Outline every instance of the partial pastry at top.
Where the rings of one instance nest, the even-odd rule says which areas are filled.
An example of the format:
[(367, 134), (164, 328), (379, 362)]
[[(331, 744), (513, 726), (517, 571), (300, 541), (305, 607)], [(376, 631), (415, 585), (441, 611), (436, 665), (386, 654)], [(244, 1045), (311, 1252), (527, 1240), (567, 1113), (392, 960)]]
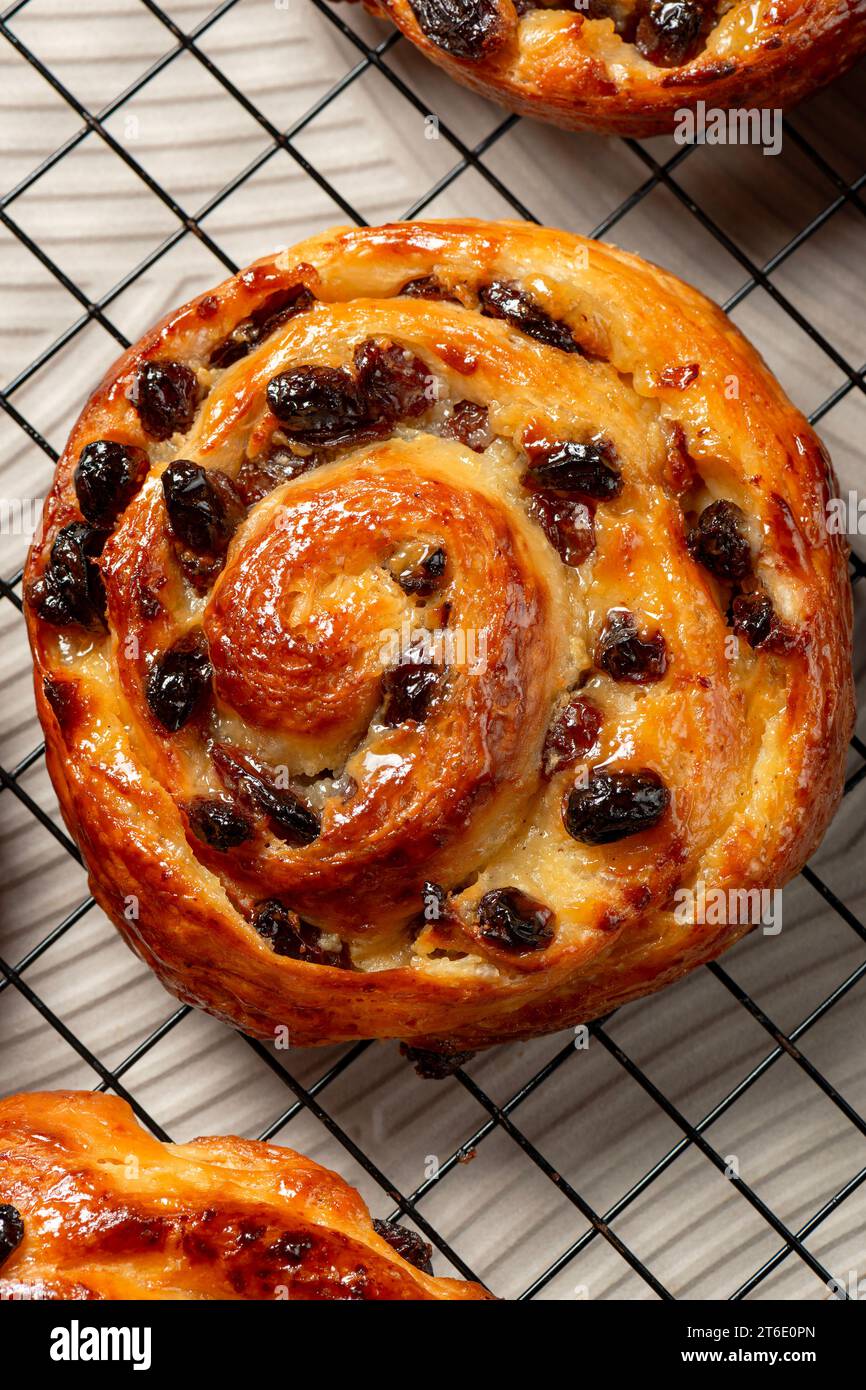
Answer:
[(685, 921), (676, 895), (701, 883), (724, 892), (779, 886), (798, 870), (821, 836), (838, 798), (851, 719), (850, 598), (843, 541), (824, 524), (832, 474), (819, 440), (721, 310), (675, 278), (611, 247), (525, 224), (460, 221), (334, 231), (268, 258), (172, 315), (115, 364), (82, 413), (60, 462), (25, 578), (26, 604), (50, 772), (99, 902), (172, 992), (257, 1035), (285, 1027), (298, 1045), (387, 1036), (448, 1053), (581, 1022), (670, 981), (739, 938), (750, 920)]
[(363, 0), (370, 13), (391, 19), (413, 43), (456, 79), (513, 110), (567, 127), (642, 137), (672, 130), (678, 112), (703, 102), (710, 109), (789, 108), (846, 70), (866, 49), (866, 0)]
[(335, 1173), (287, 1148), (232, 1136), (199, 1138), (185, 1144), (162, 1144), (138, 1124), (128, 1103), (116, 1097), (89, 1092), (60, 1091), (14, 1095), (0, 1100), (0, 1300), (131, 1300), (422, 1301), (485, 1300), (492, 1297), (478, 1284), (433, 1277), (428, 1244), (407, 1227), (388, 1221), (373, 1221), (360, 1195)]

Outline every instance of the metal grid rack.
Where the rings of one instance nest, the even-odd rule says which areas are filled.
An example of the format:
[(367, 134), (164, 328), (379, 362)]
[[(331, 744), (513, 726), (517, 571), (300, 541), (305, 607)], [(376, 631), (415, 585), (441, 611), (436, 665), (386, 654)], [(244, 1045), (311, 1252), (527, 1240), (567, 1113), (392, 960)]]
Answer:
[[(843, 953), (846, 969), (804, 1012), (781, 1025), (725, 965), (711, 964), (702, 973), (733, 1001), (724, 1031), (732, 1057), (744, 1058), (736, 1042), (749, 1019), (763, 1039), (739, 1074), (696, 1110), (675, 1095), (668, 1059), (640, 1061), (643, 1033), (627, 1048), (612, 1017), (590, 1025), (590, 1051), (606, 1054), (614, 1074), (666, 1121), (667, 1138), (650, 1164), (641, 1153), (637, 1170), (616, 1196), (587, 1194), (579, 1172), (562, 1159), (562, 1131), (552, 1130), (552, 1153), (537, 1118), (539, 1102), (550, 1095), (549, 1116), (584, 1055), (569, 1034), (522, 1049), (514, 1067), (500, 1048), (469, 1064), (434, 1093), (392, 1056), (384, 1081), (372, 1082), (363, 1069), (377, 1050), (365, 1042), (327, 1054), (283, 1055), (248, 1037), (238, 1041), (251, 1065), (265, 1068), (279, 1086), (266, 1123), (252, 1126), (257, 1137), (310, 1147), (294, 1137), (302, 1116), (326, 1130), (333, 1164), (358, 1175), (375, 1211), (411, 1222), (440, 1251), (436, 1269), (487, 1280), (499, 1293), (496, 1237), (471, 1241), (473, 1252), (451, 1233), (449, 1183), (483, 1152), (517, 1153), (522, 1164), (518, 1190), (531, 1189), (536, 1207), (556, 1201), (556, 1228), (539, 1224), (533, 1260), (509, 1275), (510, 1297), (573, 1297), (585, 1257), (601, 1245), (634, 1273), (624, 1296), (670, 1298), (679, 1293), (738, 1298), (766, 1296), (778, 1269), (800, 1263), (809, 1275), (794, 1297), (854, 1297), (841, 1239), (820, 1245), (825, 1222), (856, 1242), (866, 1217), (854, 1213), (866, 1176), (864, 1154), (804, 1217), (769, 1183), (750, 1181), (707, 1133), (768, 1077), (783, 1073), (782, 1089), (813, 1088), (836, 1113), (816, 1149), (826, 1153), (836, 1122), (861, 1145), (866, 1128), (847, 1080), (839, 1084), (800, 1048), (809, 1033), (852, 998), (866, 971), (866, 928), (859, 903), (835, 889), (831, 873), (807, 866), (800, 877), (817, 908), (839, 922), (852, 941)], [(53, 464), (58, 453), (28, 411), (28, 386), (96, 323), (123, 349), (129, 341), (111, 314), (128, 289), (187, 238), (195, 238), (230, 273), (238, 268), (211, 229), (216, 211), (281, 150), (345, 218), (362, 225), (364, 215), (301, 146), (306, 130), (365, 76), (375, 72), (423, 120), (431, 108), (395, 59), (408, 47), (398, 33), (360, 21), (357, 7), (331, 6), (324, 0), (289, 0), (314, 10), (317, 23), (336, 30), (352, 57), (348, 67), (285, 129), (274, 123), (202, 46), (210, 30), (245, 0), (225, 0), (190, 25), (175, 4), (136, 0), (166, 32), (166, 51), (100, 110), (92, 110), (22, 36), (19, 20), (39, 0), (19, 0), (0, 15), (2, 42), (43, 80), (75, 117), (73, 132), (0, 198), (1, 225), (78, 304), (75, 318), (7, 381), (0, 395), (4, 416)], [(842, 213), (860, 230), (866, 212), (865, 173), (839, 172), (832, 152), (807, 136), (797, 117), (785, 123), (785, 139), (826, 186), (827, 200), (767, 258), (757, 258), (689, 192), (686, 165), (696, 156), (693, 146), (659, 149), (659, 142), (621, 141), (642, 177), (593, 227), (592, 236), (607, 237), (655, 191), (662, 190), (738, 265), (741, 282), (723, 306), (731, 312), (760, 289), (779, 311), (778, 323), (796, 326), (835, 370), (835, 387), (810, 412), (816, 425), (845, 400), (866, 393), (865, 373), (781, 287), (773, 275)], [(86, 141), (100, 141), (167, 210), (173, 229), (101, 297), (88, 294), (16, 217), (16, 204)], [(109, 121), (182, 56), (200, 66), (263, 132), (260, 153), (192, 213), (113, 131)], [(665, 1188), (666, 1176), (700, 1155), (729, 1185), (716, 1214), (735, 1225), (748, 1207), (762, 1234), (761, 1257), (724, 1289), (672, 1277), (661, 1246), (628, 1225), (628, 1216)], [(108, 1063), (63, 1015), (75, 1012), (47, 999), (42, 973), (95, 908), (87, 895), (13, 961), (0, 956), (0, 1018), (14, 999), (38, 1016), (41, 1037), (59, 1038), (98, 1079), (98, 1087), (126, 1098), (144, 1124), (165, 1140), (158, 1101), (145, 1104), (134, 1071), (181, 1031), (192, 1012), (184, 1006), (162, 1014), (123, 1055)], [(348, 1101), (352, 1092), (362, 1092), (375, 1107), (375, 1086), (399, 1083), (402, 1107), (449, 1112), (454, 1123), (439, 1121), (449, 1149), (419, 1181), (391, 1147), (363, 1141)], [(507, 215), (543, 221), (496, 169), (495, 148), (524, 121), (500, 113), (481, 139), (468, 141), (440, 115), (437, 136), (448, 153), (448, 168), (402, 214), (420, 216), (468, 171), (493, 192)], [(43, 765), (42, 743), (0, 768), (1, 802), (30, 819), (80, 866), (78, 851), (27, 776)], [(854, 736), (844, 806), (862, 801), (866, 772), (866, 743)], [(21, 627), (21, 568), (0, 580), (1, 608)], [(675, 1249), (693, 1221), (700, 1232), (702, 1212), (679, 1211), (666, 1233)], [(853, 553), (850, 571), (858, 604), (863, 591), (864, 559)], [(809, 941), (797, 968), (809, 970), (823, 949), (819, 940)], [(599, 1122), (602, 1094), (578, 1112), (591, 1129)], [(641, 1004), (643, 1020), (657, 1020), (667, 994)], [(232, 1102), (217, 1096), (226, 1130), (235, 1124)], [(487, 1210), (498, 1231), (504, 1216), (491, 1197)], [(5, 1091), (23, 1085), (19, 1074), (3, 1077)], [(565, 1210), (573, 1217), (573, 1235), (563, 1235)], [(773, 1153), (773, 1125), (762, 1139)]]

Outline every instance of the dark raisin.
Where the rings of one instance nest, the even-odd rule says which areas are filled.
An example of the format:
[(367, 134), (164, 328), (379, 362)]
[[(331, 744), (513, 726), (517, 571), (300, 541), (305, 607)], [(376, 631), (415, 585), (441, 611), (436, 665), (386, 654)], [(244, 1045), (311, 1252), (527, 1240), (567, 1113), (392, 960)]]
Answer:
[(244, 504), (249, 507), (283, 484), (318, 466), (323, 461), (319, 454), (295, 455), (290, 449), (274, 445), (267, 453), (255, 459), (244, 458), (234, 483), (236, 491)]
[(447, 554), (442, 546), (432, 547), (415, 563), (391, 571), (392, 576), (405, 593), (421, 597), (429, 597), (441, 587), (447, 564)]
[(700, 515), (697, 525), (687, 535), (687, 547), (692, 557), (712, 574), (721, 580), (734, 581), (744, 578), (752, 569), (751, 550), (745, 529), (746, 517), (737, 505), (727, 500), (719, 500), (706, 507)]
[(639, 684), (646, 684), (658, 681), (665, 675), (668, 663), (664, 636), (658, 631), (644, 638), (639, 634), (636, 619), (632, 613), (624, 609), (612, 609), (608, 613), (596, 647), (595, 664), (617, 681)]
[(582, 353), (581, 349), (567, 324), (555, 319), (536, 303), (529, 293), (513, 282), (496, 281), (478, 290), (482, 315), (507, 321), (511, 326), (540, 342), (568, 353)]
[(509, 29), (497, 0), (410, 0), (411, 8), (420, 27), (427, 38), (438, 47), (456, 57), (469, 60), (477, 60), (488, 57), (507, 40)]
[(443, 432), (446, 437), (455, 438), (475, 452), (483, 452), (491, 442), (492, 436), (489, 425), (488, 407), (466, 399), (455, 403), (450, 417), (444, 427)]
[(321, 935), (317, 928), (303, 920), (283, 903), (276, 898), (260, 905), (252, 922), (258, 934), (271, 944), (275, 954), (314, 964), (346, 968), (350, 965), (348, 948), (344, 943), (339, 952), (325, 951), (321, 945)]
[(453, 297), (445, 286), (433, 274), (408, 281), (398, 292), (401, 296), (458, 303), (460, 302)]
[(213, 848), (222, 851), (227, 851), (251, 839), (254, 833), (254, 826), (248, 817), (231, 804), (217, 799), (198, 798), (186, 808), (192, 830), (196, 837)]
[(165, 469), (161, 478), (167, 514), (173, 532), (181, 543), (197, 554), (223, 555), (235, 530), (245, 514), (244, 503), (228, 476), (216, 469), (208, 469), (190, 461), (179, 458)]
[(382, 722), (390, 727), (409, 721), (422, 721), (426, 716), (428, 707), (440, 681), (441, 671), (435, 667), (417, 662), (406, 662), (386, 672), (383, 678), (384, 707), (382, 714)]
[(155, 718), (170, 732), (176, 732), (186, 724), (210, 690), (212, 671), (207, 643), (203, 633), (198, 630), (187, 634), (155, 660), (147, 677), (145, 692), (148, 705)]
[(406, 349), (396, 344), (370, 339), (354, 348), (354, 359), (358, 388), (366, 402), (370, 417), (392, 423), (404, 418), (415, 418), (429, 408), (434, 399), (434, 378), (424, 362)]
[(291, 789), (279, 786), (276, 774), (260, 762), (241, 750), (224, 744), (215, 744), (212, 749), (212, 757), (217, 770), (227, 787), (248, 800), (254, 809), (269, 817), (277, 836), (294, 845), (308, 845), (318, 838), (321, 831), (320, 820), (310, 807)]
[(85, 446), (81, 451), (73, 476), (76, 493), (82, 514), (87, 522), (100, 529), (110, 529), (136, 493), (147, 473), (149, 465), (148, 457), (142, 449), (110, 440), (96, 440)]
[(0, 1206), (0, 1267), (8, 1260), (22, 1242), (25, 1232), (24, 1221), (16, 1206), (4, 1203)]
[(266, 391), (270, 409), (288, 433), (301, 442), (316, 445), (338, 445), (381, 434), (381, 429), (371, 427), (366, 407), (351, 373), (347, 369), (321, 366), (299, 366), (279, 374), (270, 381)]
[(299, 1267), (308, 1252), (313, 1248), (313, 1240), (290, 1233), (285, 1232), (266, 1247), (264, 1254), (268, 1261), (272, 1260), (282, 1266), (293, 1269)]
[(105, 542), (105, 533), (82, 522), (73, 522), (62, 528), (53, 541), (49, 562), (40, 578), (29, 587), (28, 600), (45, 621), (55, 626), (78, 625), (87, 628), (105, 624), (106, 599), (104, 586), (97, 561)]
[(542, 769), (545, 776), (550, 777), (585, 756), (595, 744), (603, 721), (601, 711), (590, 701), (579, 695), (573, 695), (561, 710), (548, 728), (542, 752)]
[(757, 591), (736, 596), (731, 603), (730, 620), (735, 634), (744, 638), (752, 648), (781, 653), (791, 652), (797, 644), (795, 632), (779, 619), (769, 594)]
[(376, 1218), (372, 1221), (374, 1229), (402, 1258), (425, 1274), (433, 1276), (432, 1257), (432, 1246), (421, 1238), (419, 1234), (397, 1223)]
[(650, 830), (660, 822), (670, 803), (670, 791), (656, 772), (645, 769), (634, 772), (611, 773), (599, 770), (591, 772), (587, 788), (575, 787), (564, 798), (562, 812), (565, 828), (572, 838), (591, 845), (608, 844)]
[(698, 53), (705, 15), (709, 7), (704, 0), (651, 0), (647, 11), (638, 22), (635, 38), (636, 47), (648, 60), (658, 66), (671, 67), (681, 65), (691, 60)]
[(527, 509), (531, 517), (540, 524), (549, 542), (556, 550), (563, 562), (570, 567), (577, 568), (593, 553), (596, 543), (593, 509), (589, 503), (540, 492), (530, 496)]
[(274, 292), (247, 318), (238, 323), (229, 335), (212, 351), (209, 361), (210, 367), (225, 368), (246, 355), (285, 323), (298, 314), (308, 311), (316, 301), (311, 292), (303, 285), (297, 285)]
[(475, 1053), (471, 1051), (456, 1052), (450, 1051), (437, 1051), (413, 1047), (405, 1043), (400, 1043), (400, 1053), (414, 1065), (417, 1075), (424, 1079), (442, 1080), (452, 1075), (474, 1057)]
[(176, 432), (187, 433), (193, 422), (199, 398), (199, 387), (195, 372), (185, 364), (172, 361), (146, 362), (139, 370), (128, 394), (128, 398), (137, 411), (145, 433), (158, 440), (165, 440)]
[(431, 881), (426, 881), (423, 886), (422, 896), (423, 906), (421, 914), (424, 920), (436, 922), (444, 920), (448, 914), (448, 897), (446, 889), (441, 885)]
[(553, 939), (552, 924), (555, 916), (550, 909), (517, 888), (507, 887), (487, 892), (479, 901), (478, 916), (482, 938), (489, 943), (509, 951), (521, 953), (546, 949)]
[(524, 486), (564, 496), (576, 495), (598, 501), (607, 501), (619, 496), (623, 488), (623, 481), (614, 444), (602, 437), (597, 437), (587, 442), (524, 439), (524, 446), (531, 465), (521, 479)]

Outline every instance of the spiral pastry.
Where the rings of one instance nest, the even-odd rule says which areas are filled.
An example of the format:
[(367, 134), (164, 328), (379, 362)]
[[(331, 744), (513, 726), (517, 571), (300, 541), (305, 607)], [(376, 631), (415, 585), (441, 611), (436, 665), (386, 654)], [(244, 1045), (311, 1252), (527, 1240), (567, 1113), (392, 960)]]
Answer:
[(831, 472), (819, 441), (724, 314), (677, 279), (615, 249), (528, 225), (466, 221), (332, 232), (260, 262), (168, 318), (114, 366), (81, 415), (60, 463), (26, 575), (27, 610), (50, 773), (99, 902), (171, 991), (258, 1036), (285, 1027), (296, 1045), (385, 1036), (447, 1054), (586, 1020), (674, 978), (742, 935), (748, 923), (680, 922), (675, 894), (703, 880), (722, 890), (776, 887), (800, 869), (836, 806), (851, 721), (850, 612), (844, 545), (824, 524)]
[(673, 130), (677, 114), (703, 101), (708, 109), (789, 108), (846, 70), (866, 49), (866, 0), (639, 0), (363, 0), (370, 13), (393, 21), (413, 44), (457, 80), (513, 110), (571, 129), (586, 129), (644, 137)]
[(14, 1095), (0, 1102), (0, 1299), (81, 1300), (219, 1299), (223, 1300), (410, 1301), (483, 1300), (491, 1297), (480, 1285), (432, 1276), (431, 1247), (406, 1226), (372, 1219), (359, 1194), (335, 1173), (289, 1149), (231, 1136), (196, 1139), (184, 1145), (163, 1144), (140, 1127), (126, 1101), (97, 1093), (63, 1091)]

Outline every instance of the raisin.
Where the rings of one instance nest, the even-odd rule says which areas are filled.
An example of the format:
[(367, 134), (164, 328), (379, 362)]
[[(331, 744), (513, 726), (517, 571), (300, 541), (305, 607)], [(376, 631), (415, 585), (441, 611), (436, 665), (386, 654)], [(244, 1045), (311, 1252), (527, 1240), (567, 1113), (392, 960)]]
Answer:
[(563, 799), (562, 817), (566, 830), (573, 839), (592, 845), (609, 844), (651, 829), (660, 822), (670, 803), (670, 792), (657, 773), (647, 768), (636, 772), (612, 773), (598, 770), (591, 772), (587, 788), (575, 787)]
[(222, 555), (245, 512), (243, 501), (228, 476), (214, 468), (210, 469), (180, 458), (165, 469), (161, 478), (167, 514), (173, 532), (180, 542), (196, 554)]
[(207, 643), (203, 633), (199, 630), (186, 635), (156, 659), (147, 677), (145, 692), (148, 705), (155, 718), (170, 732), (176, 732), (184, 726), (203, 701), (210, 688), (212, 672)]
[(268, 1260), (272, 1260), (285, 1267), (294, 1269), (301, 1265), (305, 1256), (313, 1247), (312, 1239), (285, 1232), (267, 1246), (264, 1253)]
[(213, 761), (222, 779), (228, 788), (248, 800), (254, 809), (269, 817), (277, 836), (294, 845), (308, 845), (318, 838), (321, 830), (320, 819), (293, 790), (278, 786), (276, 775), (262, 763), (238, 749), (216, 743), (212, 750)]
[(623, 481), (615, 448), (611, 441), (599, 436), (587, 442), (524, 439), (524, 447), (531, 465), (521, 480), (524, 486), (564, 496), (576, 495), (598, 501), (607, 501), (619, 496), (623, 488)]
[(399, 296), (404, 296), (429, 300), (446, 301), (456, 303), (461, 302), (450, 294), (447, 288), (433, 275), (428, 275), (408, 281), (398, 292)]
[(634, 614), (624, 609), (612, 609), (607, 615), (596, 649), (595, 664), (617, 681), (639, 684), (653, 683), (663, 678), (668, 668), (665, 637), (658, 631), (645, 638), (639, 634)]
[(446, 889), (441, 885), (431, 881), (426, 881), (423, 886), (422, 895), (423, 906), (421, 915), (424, 920), (436, 922), (444, 920), (448, 915), (448, 897)]
[(314, 964), (345, 968), (350, 966), (348, 948), (344, 943), (339, 952), (327, 951), (321, 946), (321, 935), (317, 928), (303, 920), (283, 903), (276, 898), (260, 904), (253, 921), (254, 928), (260, 936), (271, 944), (275, 954)]
[(395, 667), (384, 674), (383, 681), (384, 706), (381, 718), (384, 725), (393, 726), (409, 721), (421, 722), (426, 716), (428, 707), (440, 681), (440, 671), (435, 667), (418, 662), (410, 661)]
[(185, 364), (172, 361), (158, 361), (142, 364), (127, 396), (136, 409), (145, 433), (157, 440), (166, 440), (176, 432), (187, 433), (193, 422), (199, 398), (199, 387), (195, 372)]
[(338, 445), (374, 436), (381, 431), (371, 427), (364, 402), (351, 373), (347, 369), (321, 366), (299, 366), (278, 374), (268, 383), (267, 396), (269, 407), (286, 431), (301, 442), (316, 445)]
[(573, 695), (548, 728), (542, 752), (542, 769), (544, 776), (549, 777), (576, 762), (590, 751), (596, 742), (603, 720), (601, 712), (592, 702), (579, 695)]
[(553, 939), (552, 923), (555, 916), (550, 909), (517, 888), (508, 887), (486, 892), (479, 902), (478, 915), (482, 938), (489, 943), (509, 951), (521, 953), (546, 949)]
[(192, 831), (197, 838), (216, 850), (227, 851), (251, 839), (255, 829), (249, 818), (230, 803), (212, 798), (198, 798), (187, 806), (187, 813)]
[(509, 29), (497, 0), (410, 0), (410, 5), (419, 26), (427, 38), (438, 47), (456, 57), (469, 60), (479, 60), (488, 56), (502, 46), (508, 37)]
[(58, 532), (51, 549), (50, 560), (41, 577), (29, 587), (28, 600), (44, 620), (54, 626), (78, 625), (88, 628), (105, 624), (106, 598), (102, 578), (97, 561), (105, 542), (105, 533), (82, 522), (72, 522)]
[(635, 38), (636, 47), (648, 60), (658, 66), (668, 67), (679, 66), (691, 60), (698, 53), (707, 5), (701, 0), (651, 0), (647, 11), (638, 22)]
[(752, 567), (751, 549), (745, 531), (746, 517), (737, 505), (727, 500), (717, 500), (703, 510), (696, 525), (687, 535), (687, 548), (692, 557), (718, 579), (729, 581), (741, 580), (750, 572)]
[(568, 353), (581, 353), (582, 349), (576, 341), (568, 325), (554, 318), (538, 305), (529, 293), (513, 282), (496, 281), (478, 290), (482, 315), (503, 320), (533, 339)]
[(247, 318), (241, 321), (212, 352), (208, 362), (211, 367), (225, 368), (245, 356), (284, 324), (298, 314), (308, 311), (316, 301), (314, 296), (304, 285), (300, 284), (273, 293)]
[(444, 547), (438, 546), (428, 550), (417, 563), (409, 565), (399, 570), (391, 572), (393, 578), (407, 594), (425, 598), (430, 596), (441, 587), (447, 564), (447, 555)]
[(417, 1075), (423, 1079), (443, 1080), (452, 1075), (476, 1055), (473, 1051), (454, 1052), (448, 1051), (437, 1051), (413, 1047), (405, 1043), (400, 1043), (400, 1053), (414, 1065)]
[(318, 466), (323, 460), (318, 454), (296, 455), (290, 449), (274, 445), (267, 454), (255, 459), (244, 458), (234, 483), (236, 491), (244, 504), (249, 507), (283, 484)]
[(372, 1221), (374, 1229), (402, 1258), (425, 1274), (433, 1276), (432, 1257), (432, 1246), (421, 1238), (419, 1234), (397, 1223), (376, 1218)]
[(11, 1204), (3, 1203), (0, 1207), (0, 1267), (6, 1262), (20, 1245), (24, 1237), (25, 1231), (23, 1218), (17, 1208)]
[(148, 471), (149, 461), (143, 449), (109, 440), (96, 440), (85, 446), (81, 451), (73, 476), (75, 488), (82, 514), (87, 522), (100, 529), (110, 529), (135, 495)]
[(578, 568), (593, 553), (596, 544), (594, 514), (591, 505), (584, 502), (540, 492), (532, 495), (527, 508), (530, 516), (540, 524), (548, 540), (568, 567)]
[(401, 419), (417, 417), (433, 404), (435, 380), (425, 363), (418, 357), (399, 345), (370, 339), (354, 348), (354, 359), (358, 388), (366, 402), (371, 418), (386, 420), (389, 424)]
[(730, 619), (734, 633), (744, 638), (752, 648), (782, 653), (789, 652), (796, 646), (796, 634), (777, 616), (771, 599), (767, 593), (757, 591), (736, 596), (731, 603)]
[(466, 399), (455, 403), (450, 417), (444, 427), (443, 432), (446, 437), (455, 438), (473, 451), (481, 454), (491, 442), (492, 436), (489, 425), (488, 407)]

